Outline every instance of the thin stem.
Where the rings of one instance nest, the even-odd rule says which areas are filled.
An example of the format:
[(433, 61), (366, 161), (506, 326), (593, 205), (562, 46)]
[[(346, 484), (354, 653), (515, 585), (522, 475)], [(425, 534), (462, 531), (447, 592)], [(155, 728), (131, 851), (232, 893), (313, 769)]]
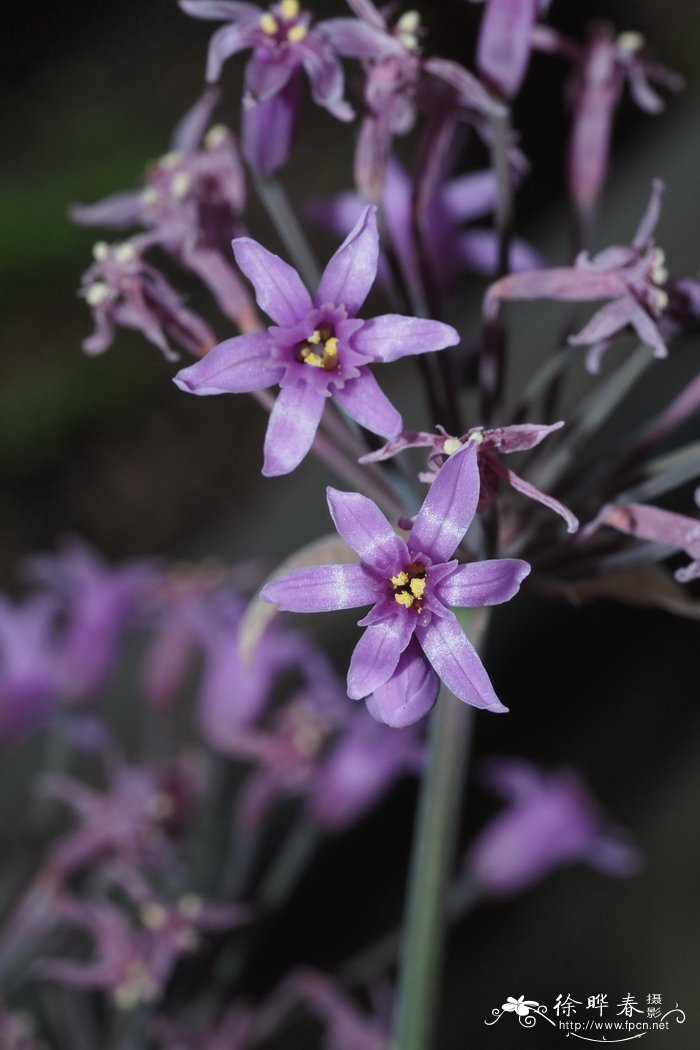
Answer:
[(283, 186), (277, 179), (253, 172), (253, 180), (258, 196), (307, 288), (313, 291), (320, 283), (321, 271), (302, 226), (291, 204)]
[[(398, 993), (391, 1046), (391, 1050), (427, 1050), (431, 1043), (440, 984), (445, 935), (448, 888), (455, 852), (464, 783), (471, 738), (474, 710), (443, 689), (431, 720), (428, 756), (421, 787), (409, 878), (408, 898), (400, 958)], [(471, 624), (471, 634), (481, 636), (486, 624), (485, 610), (479, 610)]]

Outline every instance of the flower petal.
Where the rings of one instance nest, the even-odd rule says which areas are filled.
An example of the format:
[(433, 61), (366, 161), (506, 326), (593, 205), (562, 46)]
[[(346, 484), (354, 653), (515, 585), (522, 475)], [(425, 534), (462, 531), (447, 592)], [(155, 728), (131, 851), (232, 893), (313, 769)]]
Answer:
[(317, 566), (299, 569), (277, 580), (269, 581), (261, 591), (261, 597), (266, 601), (276, 604), (281, 611), (304, 612), (325, 612), (342, 609), (354, 608), (374, 603), (378, 598), (376, 582), (360, 564), (339, 564)]
[(277, 476), (288, 473), (295, 469), (304, 458), (313, 443), (326, 401), (324, 394), (311, 384), (301, 382), (281, 389), (271, 413), (264, 444), (265, 459), (262, 474), (268, 477)]
[(523, 579), (530, 573), (531, 567), (527, 562), (519, 559), (504, 558), (461, 565), (438, 585), (436, 592), (440, 601), (449, 606), (472, 607), (500, 604), (511, 599), (517, 592)]
[(69, 210), (69, 218), (77, 224), (90, 226), (95, 225), (118, 229), (137, 224), (140, 220), (142, 207), (141, 202), (141, 193), (133, 191), (127, 191), (113, 194), (91, 205), (76, 204), (71, 206)]
[(250, 46), (250, 34), (247, 28), (232, 24), (228, 24), (217, 29), (211, 37), (208, 50), (205, 76), (208, 83), (212, 84), (218, 81), (221, 75), (222, 67), (229, 57)]
[(313, 306), (311, 298), (296, 270), (287, 263), (251, 238), (244, 237), (233, 239), (232, 245), (237, 264), (253, 285), (258, 306), (280, 327), (291, 327), (297, 324)]
[(366, 369), (361, 369), (361, 375), (346, 382), (343, 387), (336, 388), (333, 392), (334, 397), (339, 406), (355, 421), (373, 433), (386, 438), (395, 437), (401, 430), (404, 424), (401, 415), (381, 389), (373, 375)]
[(356, 349), (378, 362), (390, 362), (406, 356), (435, 351), (458, 344), (460, 340), (459, 335), (452, 326), (440, 322), (394, 314), (389, 314), (370, 319), (363, 326), (354, 337), (353, 344)]
[(416, 641), (412, 640), (401, 656), (394, 672), (387, 682), (375, 690), (366, 700), (367, 711), (378, 721), (395, 728), (403, 728), (415, 723), (428, 714), (434, 705), (438, 695), (440, 684), (439, 678), (429, 663)]
[(245, 159), (254, 170), (266, 174), (274, 173), (286, 163), (291, 151), (293, 136), (297, 125), (301, 84), (300, 67), (295, 67), (283, 87), (275, 94), (256, 104), (243, 107), (242, 120), (242, 148)]
[(255, 333), (228, 339), (214, 347), (205, 357), (177, 373), (173, 381), (181, 390), (201, 396), (222, 393), (244, 393), (276, 385), (283, 373), (283, 368), (269, 367), (270, 341), (267, 333)]
[(475, 514), (480, 492), (480, 483), (476, 443), (471, 441), (450, 457), (440, 470), (416, 516), (409, 540), (409, 549), (429, 555), (436, 563), (449, 560), (466, 532)]
[(497, 698), (490, 680), (478, 654), (463, 631), (455, 616), (445, 617), (433, 617), (428, 626), (416, 626), (416, 635), (425, 654), (439, 676), (456, 697), (478, 708), (485, 708), (499, 714), (508, 711)]
[(338, 119), (344, 121), (352, 120), (354, 115), (352, 108), (344, 99), (344, 76), (342, 67), (333, 49), (318, 32), (314, 34), (309, 34), (298, 47), (300, 57), (309, 79), (314, 101), (324, 107)]
[(367, 205), (356, 224), (328, 263), (323, 273), (316, 297), (317, 305), (333, 304), (346, 306), (349, 317), (354, 317), (362, 305), (376, 277), (379, 243), (375, 206)]
[(366, 628), (352, 655), (347, 680), (348, 696), (353, 699), (363, 699), (387, 682), (395, 670), (401, 655), (410, 641), (416, 620), (409, 614), (404, 616), (405, 610), (398, 609), (398, 613), (389, 618)]
[(363, 562), (382, 573), (392, 575), (398, 564), (408, 558), (407, 546), (392, 528), (382, 512), (372, 500), (358, 493), (344, 492), (328, 487), (327, 494), (329, 509), (338, 533), (357, 554)]

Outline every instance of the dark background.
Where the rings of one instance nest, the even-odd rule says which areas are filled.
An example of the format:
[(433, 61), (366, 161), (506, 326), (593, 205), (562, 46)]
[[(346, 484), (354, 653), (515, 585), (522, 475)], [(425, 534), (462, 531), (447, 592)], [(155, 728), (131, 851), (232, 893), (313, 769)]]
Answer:
[[(274, 560), (326, 528), (322, 468), (307, 462), (293, 477), (265, 482), (259, 475), (264, 418), (246, 398), (187, 398), (170, 384), (171, 367), (140, 337), (121, 332), (116, 346), (99, 360), (85, 360), (78, 344), (89, 331), (89, 314), (74, 292), (99, 232), (75, 229), (65, 219), (66, 206), (131, 186), (147, 160), (165, 152), (171, 128), (199, 92), (210, 25), (185, 18), (170, 1), (53, 4), (5, 2), (0, 193), (0, 272), (2, 323), (0, 378), (0, 571), (5, 588), (13, 588), (18, 558), (53, 543), (66, 530), (80, 533), (114, 558), (154, 552), (177, 559), (213, 554), (230, 560), (262, 553)], [(614, 1003), (624, 995), (662, 992), (666, 1009), (677, 1001), (689, 1014), (683, 1029), (648, 1039), (650, 1046), (694, 1048), (700, 1035), (698, 1004), (700, 721), (697, 704), (697, 623), (602, 603), (579, 611), (527, 596), (498, 618), (487, 660), (496, 688), (512, 709), (507, 719), (477, 716), (477, 754), (518, 754), (549, 765), (577, 764), (618, 821), (631, 829), (648, 860), (642, 876), (622, 882), (580, 869), (559, 873), (521, 899), (482, 909), (456, 929), (451, 945), (440, 1047), (561, 1046), (565, 1036), (505, 1029), (513, 1017), (488, 1030), (482, 1021), (511, 994), (551, 1004), (559, 993), (579, 999), (603, 990)], [(655, 174), (670, 185), (659, 238), (676, 273), (698, 269), (698, 222), (700, 36), (687, 0), (574, 3), (554, 0), (552, 21), (578, 35), (595, 14), (646, 34), (661, 60), (687, 77), (688, 92), (670, 103), (667, 118), (651, 118), (624, 105), (616, 139), (618, 149), (599, 244), (628, 240)], [(297, 961), (334, 967), (400, 909), (415, 790), (406, 784), (362, 828), (325, 848), (301, 887), (274, 958), (260, 959), (248, 977), (260, 991)], [(515, 116), (534, 169), (521, 206), (520, 227), (562, 261), (561, 146), (566, 120), (560, 90), (563, 68), (556, 60), (539, 58)], [(306, 103), (299, 147), (288, 177), (291, 195), (300, 202), (311, 178), (322, 196), (348, 186), (351, 135)], [(455, 0), (423, 6), (433, 50), (470, 63), (480, 8)], [(231, 62), (220, 117), (237, 125), (237, 94), (242, 63)], [(474, 830), (493, 808), (487, 796), (474, 789), (465, 830)], [(254, 234), (275, 244), (265, 220), (252, 203), (250, 224)], [(463, 307), (473, 313), (482, 289), (476, 282)], [(339, 13), (340, 5), (318, 4), (318, 14)], [(687, 340), (682, 352), (692, 360), (698, 341)], [(339, 867), (351, 873), (337, 889)], [(332, 245), (319, 238), (322, 257)]]

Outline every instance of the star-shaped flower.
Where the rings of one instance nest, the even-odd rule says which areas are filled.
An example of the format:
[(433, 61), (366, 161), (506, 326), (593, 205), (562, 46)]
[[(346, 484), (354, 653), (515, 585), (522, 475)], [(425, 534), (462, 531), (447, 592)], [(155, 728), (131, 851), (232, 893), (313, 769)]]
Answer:
[(520, 996), (517, 1000), (513, 997), (508, 996), (506, 1002), (502, 1006), (502, 1010), (506, 1012), (514, 1012), (519, 1016), (527, 1016), (532, 1008), (537, 1008), (540, 1004), (535, 1001), (524, 1000), (524, 996)]
[[(399, 538), (374, 502), (361, 495), (328, 489), (329, 508), (338, 532), (360, 557), (360, 564), (328, 565), (302, 569), (267, 584), (261, 596), (286, 611), (323, 612), (372, 604), (373, 608), (359, 624), (367, 627), (352, 656), (347, 681), (349, 697), (360, 700), (374, 694), (374, 717), (383, 718), (382, 690), (389, 689), (388, 720), (395, 725), (406, 725), (424, 715), (437, 698), (438, 676), (462, 701), (497, 712), (505, 711), (477, 654), (449, 606), (476, 607), (501, 603), (513, 597), (531, 567), (519, 559), (501, 559), (461, 565), (453, 556), (476, 512), (480, 488), (475, 444), (470, 443), (449, 459), (438, 475), (414, 521), (408, 541)], [(394, 675), (405, 675), (407, 662), (416, 681), (428, 674), (432, 688), (422, 690), (422, 709), (397, 710), (391, 685)]]
[(327, 397), (334, 397), (339, 406), (359, 424), (384, 437), (395, 437), (402, 428), (401, 416), (378, 386), (367, 366), (374, 362), (388, 362), (409, 355), (438, 350), (456, 344), (460, 338), (453, 327), (440, 322), (391, 314), (363, 321), (356, 316), (374, 281), (377, 269), (379, 243), (375, 208), (369, 205), (326, 267), (315, 297), (311, 296), (295, 269), (250, 238), (235, 238), (233, 248), (238, 266), (254, 285), (258, 306), (276, 322), (265, 332), (237, 336), (218, 345), (200, 361), (178, 373), (174, 381), (183, 390), (200, 395), (249, 392), (279, 384), (281, 390), (272, 411), (266, 437), (263, 475), (274, 476), (289, 473), (302, 461), (312, 445)]

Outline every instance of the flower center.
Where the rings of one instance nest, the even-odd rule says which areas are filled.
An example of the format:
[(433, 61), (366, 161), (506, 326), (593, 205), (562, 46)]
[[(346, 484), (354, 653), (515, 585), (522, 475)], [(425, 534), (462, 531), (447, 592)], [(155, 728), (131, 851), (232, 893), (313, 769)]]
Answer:
[(422, 602), (426, 585), (426, 568), (421, 562), (412, 562), (396, 575), (390, 578), (395, 601), (406, 608), (415, 608), (416, 612), (420, 613), (422, 609)]
[(275, 43), (298, 43), (308, 35), (308, 27), (299, 19), (300, 13), (300, 6), (297, 0), (281, 0), (281, 2), (273, 5), (270, 10), (261, 15), (259, 25), (265, 36)]
[(310, 366), (327, 370), (335, 370), (338, 366), (338, 342), (333, 329), (330, 325), (324, 325), (314, 330), (303, 342), (297, 345), (296, 361)]

